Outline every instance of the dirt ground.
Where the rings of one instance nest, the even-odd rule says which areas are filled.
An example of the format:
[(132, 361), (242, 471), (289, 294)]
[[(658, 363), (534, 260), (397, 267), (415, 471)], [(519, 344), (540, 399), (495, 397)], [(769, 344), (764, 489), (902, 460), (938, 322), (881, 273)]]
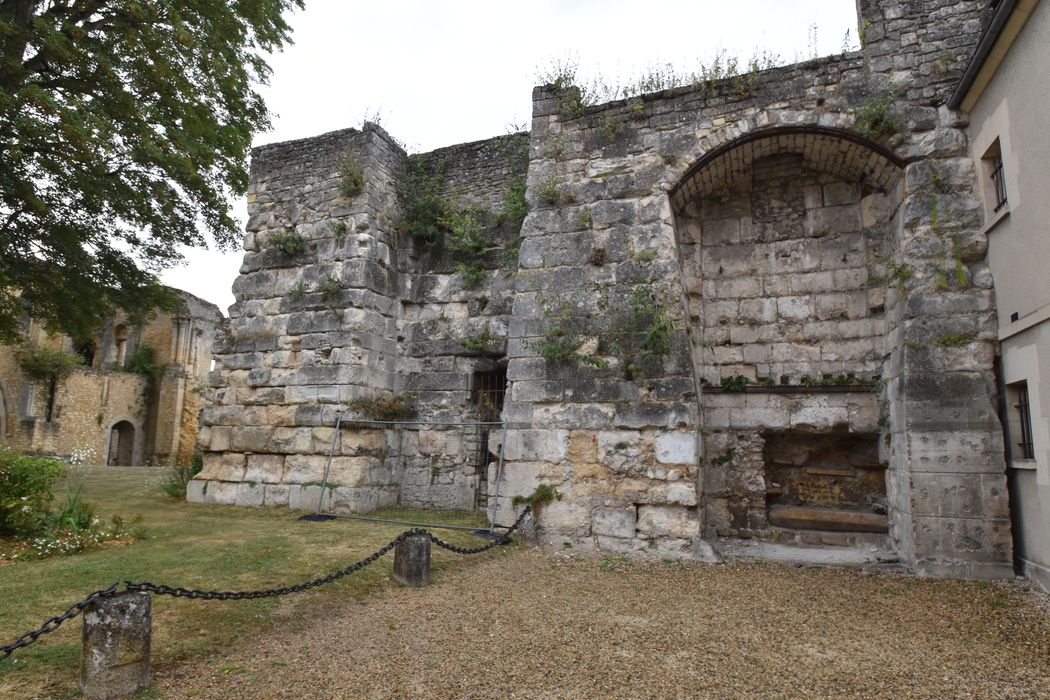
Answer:
[(1050, 697), (1050, 608), (1047, 597), (1017, 584), (944, 581), (760, 563), (713, 565), (628, 561), (622, 558), (515, 549), (486, 555), (437, 573), (433, 585), (422, 589), (390, 588), (357, 602), (290, 621), (274, 633), (255, 638), (224, 656), (158, 671), (150, 696), (166, 698), (517, 697), (523, 698), (806, 697), (1023, 698)]

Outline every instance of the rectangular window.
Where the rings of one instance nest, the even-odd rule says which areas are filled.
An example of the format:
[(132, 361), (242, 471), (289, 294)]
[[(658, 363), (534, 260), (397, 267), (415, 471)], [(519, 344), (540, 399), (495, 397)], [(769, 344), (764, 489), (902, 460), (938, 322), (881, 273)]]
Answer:
[(998, 213), (1007, 203), (1007, 195), (1003, 167), (1003, 163), (1001, 153), (997, 153), (993, 158), (991, 163), (992, 167), (991, 177), (994, 187), (995, 202), (993, 212)]
[(1011, 451), (1011, 456), (1016, 459), (1030, 460), (1035, 458), (1029, 397), (1026, 381), (1009, 384), (1006, 388), (1009, 413), (1009, 432)]

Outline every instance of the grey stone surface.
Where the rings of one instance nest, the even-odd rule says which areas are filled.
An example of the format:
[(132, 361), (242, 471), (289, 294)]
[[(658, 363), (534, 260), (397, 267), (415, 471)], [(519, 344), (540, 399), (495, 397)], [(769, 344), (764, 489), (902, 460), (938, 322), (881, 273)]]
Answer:
[(431, 540), (428, 536), (420, 535), (412, 535), (401, 542), (395, 547), (395, 551), (392, 575), (395, 581), (410, 587), (421, 587), (429, 585), (430, 579)]
[(151, 622), (151, 599), (148, 593), (123, 593), (95, 601), (84, 611), (80, 681), (80, 686), (84, 696), (92, 700), (108, 700), (129, 697), (150, 685)]

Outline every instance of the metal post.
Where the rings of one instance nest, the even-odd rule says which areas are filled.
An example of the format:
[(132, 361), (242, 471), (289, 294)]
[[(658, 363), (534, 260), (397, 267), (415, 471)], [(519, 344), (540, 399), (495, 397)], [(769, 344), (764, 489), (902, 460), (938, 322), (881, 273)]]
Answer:
[(492, 506), (490, 514), (490, 523), (489, 532), (492, 533), (495, 522), (495, 518), (498, 505), (498, 501), (504, 463), (504, 454), (507, 430), (506, 422), (504, 421), (502, 425), (501, 439), (498, 460), (497, 470), (495, 480), (495, 492), (493, 496)]
[(85, 696), (92, 700), (108, 700), (130, 696), (149, 686), (150, 671), (151, 615), (151, 599), (148, 593), (128, 592), (117, 595), (97, 599), (84, 611), (80, 686)]
[(337, 442), (340, 438), (341, 432), (341, 415), (337, 415), (334, 433), (321, 484), (321, 489), (315, 513), (316, 516), (320, 516), (323, 503), (332, 461), (336, 447)]

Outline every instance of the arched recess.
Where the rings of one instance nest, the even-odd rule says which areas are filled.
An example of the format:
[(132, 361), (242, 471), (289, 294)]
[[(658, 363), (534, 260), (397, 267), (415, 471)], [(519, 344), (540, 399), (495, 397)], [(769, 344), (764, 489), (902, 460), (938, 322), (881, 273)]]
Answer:
[(829, 530), (850, 533), (843, 542), (885, 537), (888, 505), (878, 442), (880, 407), (871, 386), (883, 373), (891, 322), (886, 316), (886, 289), (894, 271), (890, 263), (896, 246), (904, 161), (887, 149), (845, 129), (807, 124), (754, 129), (711, 147), (685, 173), (670, 195), (694, 346), (694, 369), (702, 385), (699, 401), (705, 429), (705, 451), (715, 456), (704, 468), (705, 524), (722, 535), (805, 542), (800, 530)]
[(134, 424), (129, 420), (116, 421), (110, 428), (107, 444), (107, 453), (106, 464), (110, 466), (130, 466), (134, 465), (136, 430)]

